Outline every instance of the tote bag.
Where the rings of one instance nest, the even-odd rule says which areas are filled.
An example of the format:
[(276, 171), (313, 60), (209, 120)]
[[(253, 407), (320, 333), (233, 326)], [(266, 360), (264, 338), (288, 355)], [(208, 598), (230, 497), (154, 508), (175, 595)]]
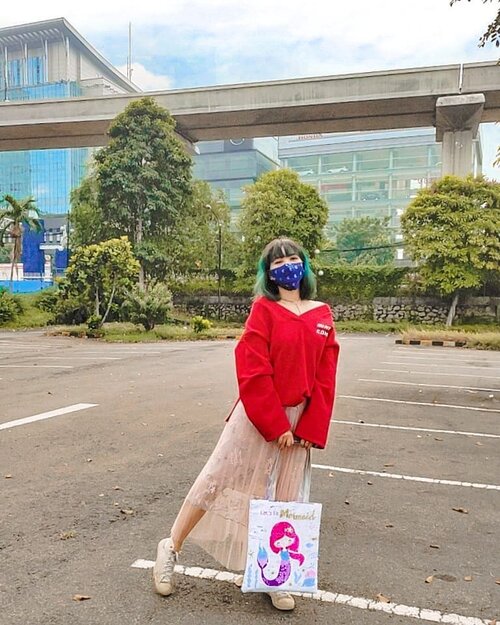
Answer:
[(271, 474), (265, 499), (250, 501), (247, 558), (242, 588), (242, 592), (317, 592), (317, 575), (319, 548), (320, 523), (322, 506), (318, 503), (308, 503), (309, 496), (311, 468), (310, 451), (308, 450), (299, 502), (278, 502), (274, 500), (279, 463), (279, 455)]

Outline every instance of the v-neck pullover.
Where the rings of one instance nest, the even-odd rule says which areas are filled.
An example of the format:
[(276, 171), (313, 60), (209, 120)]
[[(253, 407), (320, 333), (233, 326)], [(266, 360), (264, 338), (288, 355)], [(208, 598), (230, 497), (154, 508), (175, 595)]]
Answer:
[(274, 301), (261, 297), (254, 302), (242, 336), (235, 349), (236, 367), (240, 397), (248, 417), (267, 441), (275, 440), (290, 429), (284, 407), (295, 406), (307, 401), (306, 406), (294, 433), (296, 437), (306, 440), (321, 448), (326, 445), (333, 406), (339, 346), (336, 340), (331, 308), (326, 303), (298, 315)]

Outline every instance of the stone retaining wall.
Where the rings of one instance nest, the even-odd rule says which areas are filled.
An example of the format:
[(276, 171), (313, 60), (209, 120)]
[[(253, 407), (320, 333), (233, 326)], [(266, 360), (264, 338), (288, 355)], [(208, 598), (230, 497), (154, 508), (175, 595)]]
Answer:
[[(374, 298), (372, 303), (331, 303), (335, 319), (339, 321), (350, 320), (371, 320), (381, 322), (388, 322), (409, 321), (415, 323), (425, 323), (429, 324), (442, 323), (446, 320), (449, 304), (440, 299), (423, 297), (412, 298), (406, 297), (392, 297), (384, 298)], [(478, 319), (484, 322), (500, 323), (500, 297), (469, 297), (457, 306), (457, 315), (460, 320)], [(219, 305), (217, 296), (174, 296), (174, 305), (191, 315), (200, 315), (210, 318), (218, 318)], [(227, 321), (239, 321), (245, 319), (249, 312), (251, 303), (251, 298), (247, 296), (222, 296), (220, 306), (220, 318)]]

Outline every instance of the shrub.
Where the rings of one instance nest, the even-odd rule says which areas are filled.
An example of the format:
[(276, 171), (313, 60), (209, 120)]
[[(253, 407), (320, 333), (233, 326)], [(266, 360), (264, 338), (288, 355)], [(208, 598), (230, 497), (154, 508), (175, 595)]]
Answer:
[(59, 324), (78, 325), (86, 322), (90, 315), (91, 311), (87, 303), (83, 297), (72, 293), (64, 282), (62, 282), (60, 288), (56, 291), (57, 295), (53, 310), (54, 319), (54, 323)]
[(36, 296), (35, 303), (35, 307), (43, 311), (50, 313), (54, 313), (57, 305), (59, 294), (57, 288), (48, 288), (43, 290)]
[(136, 324), (141, 324), (148, 331), (153, 329), (157, 323), (165, 323), (172, 308), (172, 294), (166, 285), (158, 282), (152, 282), (144, 292), (137, 286), (127, 292), (126, 298), (122, 306), (122, 310), (124, 318)]
[(16, 297), (7, 290), (0, 288), (0, 324), (4, 324), (10, 321), (14, 321), (23, 311), (23, 306), (19, 298)]
[(199, 315), (196, 315), (191, 320), (191, 324), (195, 333), (200, 333), (209, 329), (212, 327), (211, 321)]

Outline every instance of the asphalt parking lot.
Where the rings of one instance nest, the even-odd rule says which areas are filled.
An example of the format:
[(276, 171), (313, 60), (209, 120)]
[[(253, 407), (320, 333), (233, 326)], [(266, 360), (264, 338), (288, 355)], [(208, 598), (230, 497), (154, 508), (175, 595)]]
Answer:
[[(488, 625), (500, 617), (500, 353), (446, 348), (396, 346), (391, 336), (339, 336), (342, 350), (337, 400), (327, 450), (314, 452), (312, 500), (323, 502), (320, 560), (320, 592), (315, 598), (299, 598), (293, 614), (276, 613), (265, 595), (242, 595), (228, 574), (196, 547), (185, 544), (176, 595), (165, 599), (152, 593), (150, 568), (157, 541), (167, 533), (183, 497), (213, 448), (236, 395), (232, 341), (120, 345), (45, 336), (40, 332), (0, 333), (0, 621), (1, 625), (229, 624), (296, 623), (375, 625), (437, 622), (460, 625)], [(75, 602), (75, 594), (90, 598)]]

